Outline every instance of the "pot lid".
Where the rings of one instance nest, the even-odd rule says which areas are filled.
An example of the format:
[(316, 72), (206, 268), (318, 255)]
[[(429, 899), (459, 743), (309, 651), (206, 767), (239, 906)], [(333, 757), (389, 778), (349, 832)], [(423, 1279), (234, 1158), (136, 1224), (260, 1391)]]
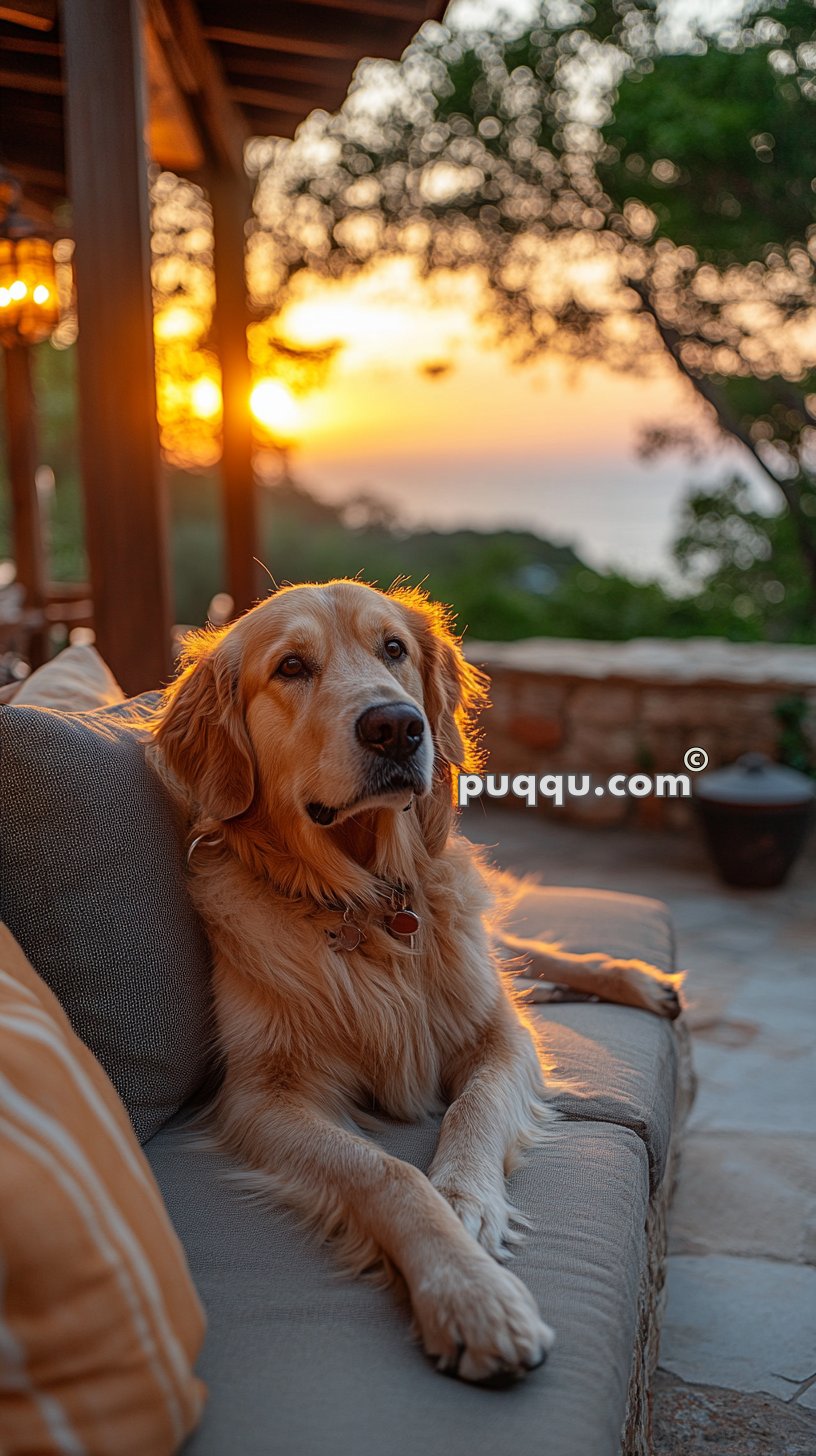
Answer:
[(772, 762), (765, 754), (752, 752), (743, 755), (733, 764), (704, 774), (696, 781), (695, 792), (697, 797), (713, 803), (783, 807), (807, 803), (816, 797), (816, 784), (802, 772)]

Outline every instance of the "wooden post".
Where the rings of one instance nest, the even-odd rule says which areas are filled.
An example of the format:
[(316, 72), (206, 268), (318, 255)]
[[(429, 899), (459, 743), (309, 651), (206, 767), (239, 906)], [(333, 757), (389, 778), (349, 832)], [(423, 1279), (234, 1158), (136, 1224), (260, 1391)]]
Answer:
[(13, 545), (17, 580), (24, 590), (24, 609), (41, 615), (41, 624), (32, 630), (29, 647), (32, 667), (36, 667), (44, 661), (48, 650), (47, 633), (44, 626), (44, 612), (47, 590), (41, 514), (36, 483), (38, 461), (36, 402), (33, 388), (30, 346), (15, 344), (4, 349), (6, 386), (5, 397), (8, 468), (11, 490)]
[(214, 239), (214, 267), (216, 296), (215, 321), (222, 374), (223, 424), (222, 486), (227, 590), (233, 599), (236, 615), (250, 607), (260, 594), (256, 558), (258, 551), (256, 486), (253, 467), (253, 442), (250, 410), (251, 372), (247, 349), (248, 314), (245, 269), (245, 226), (250, 207), (251, 193), (248, 178), (223, 165), (210, 171), (205, 179), (213, 211)]
[(167, 546), (167, 517), (156, 413), (144, 87), (138, 0), (63, 0), (61, 8), (67, 89), (66, 130), (73, 209), (79, 329), (78, 364), (80, 440), (88, 552), (98, 648), (128, 693), (158, 686), (170, 671), (171, 603)]

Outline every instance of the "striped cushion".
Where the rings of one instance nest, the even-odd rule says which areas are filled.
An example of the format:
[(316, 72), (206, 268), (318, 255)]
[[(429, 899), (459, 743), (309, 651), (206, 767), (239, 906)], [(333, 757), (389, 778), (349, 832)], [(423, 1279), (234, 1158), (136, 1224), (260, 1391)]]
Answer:
[(2, 1456), (81, 1456), (171, 1456), (198, 1422), (206, 1392), (191, 1370), (204, 1337), (204, 1317), (182, 1250), (120, 1100), (95, 1058), (74, 1034), (58, 1002), (30, 966), (6, 927), (0, 925), (0, 1404)]

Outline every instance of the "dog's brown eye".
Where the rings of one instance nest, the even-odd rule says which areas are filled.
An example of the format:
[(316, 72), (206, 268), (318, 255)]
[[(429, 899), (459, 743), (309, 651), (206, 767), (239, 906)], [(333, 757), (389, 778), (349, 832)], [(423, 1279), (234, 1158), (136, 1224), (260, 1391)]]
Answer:
[(395, 661), (399, 660), (407, 655), (407, 650), (403, 642), (399, 639), (395, 637), (386, 640), (384, 647), (385, 652), (388, 657)]
[(305, 676), (307, 671), (306, 666), (302, 659), (295, 655), (289, 655), (282, 660), (276, 671), (276, 675), (290, 679)]

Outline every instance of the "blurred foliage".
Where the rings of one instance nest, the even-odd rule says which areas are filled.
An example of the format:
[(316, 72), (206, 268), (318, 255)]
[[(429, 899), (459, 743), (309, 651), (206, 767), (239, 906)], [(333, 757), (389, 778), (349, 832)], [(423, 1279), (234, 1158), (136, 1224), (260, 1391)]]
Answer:
[[(592, 570), (567, 546), (556, 546), (526, 531), (407, 531), (383, 509), (382, 501), (352, 500), (340, 506), (318, 499), (289, 479), (259, 492), (264, 562), (278, 580), (316, 580), (359, 573), (385, 587), (403, 573), (416, 582), (424, 580), (433, 596), (455, 605), (461, 623), (474, 638), (508, 640), (538, 635), (610, 640), (650, 637), (722, 636), (738, 641), (774, 640), (816, 642), (816, 632), (787, 516), (761, 516), (753, 508), (746, 484), (735, 480), (720, 491), (694, 493), (687, 504), (676, 555), (689, 583), (681, 592), (671, 593), (658, 582), (634, 582), (621, 573)], [(202, 622), (213, 593), (222, 588), (219, 548), (217, 479), (177, 475), (173, 478), (174, 554), (178, 617), (188, 623)], [(791, 571), (778, 579), (784, 539)]]
[(738, 477), (708, 489), (695, 489), (686, 499), (673, 554), (690, 587), (697, 587), (697, 606), (728, 626), (724, 634), (734, 639), (800, 642), (816, 642), (816, 624), (808, 584), (801, 569), (798, 545), (790, 516), (784, 512), (771, 515), (757, 511), (746, 482)]
[[(403, 574), (415, 581), (426, 579), (432, 594), (453, 604), (474, 635), (509, 639), (548, 630), (542, 599), (526, 582), (530, 567), (553, 586), (581, 564), (571, 547), (553, 545), (529, 532), (505, 530), (498, 532), (406, 530), (383, 509), (382, 501), (359, 497), (337, 506), (319, 499), (289, 479), (259, 490), (260, 558), (279, 581), (305, 581), (360, 574), (386, 588)], [(219, 555), (217, 479), (175, 475), (172, 488), (177, 615), (190, 623), (202, 621), (213, 593), (222, 588)]]
[(793, 240), (805, 240), (814, 220), (814, 196), (811, 181), (816, 175), (816, 137), (813, 75), (814, 9), (806, 0), (791, 0), (787, 3), (763, 8), (741, 32), (727, 31), (719, 45), (708, 45), (703, 53), (665, 54), (656, 59), (642, 55), (622, 78), (604, 134), (607, 147), (598, 172), (612, 194), (640, 201), (656, 218), (655, 236), (692, 246), (703, 263), (747, 265), (765, 256), (771, 244), (783, 249)]

